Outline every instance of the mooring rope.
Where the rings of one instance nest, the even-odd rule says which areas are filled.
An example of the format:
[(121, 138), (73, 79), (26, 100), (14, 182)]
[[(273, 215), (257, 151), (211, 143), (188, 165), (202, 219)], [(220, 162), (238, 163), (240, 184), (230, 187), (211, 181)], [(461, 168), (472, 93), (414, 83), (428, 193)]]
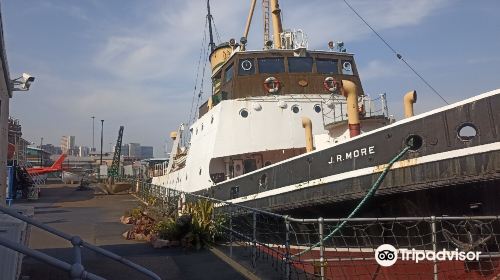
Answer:
[[(358, 204), (348, 216), (346, 219), (352, 218), (366, 203), (373, 195), (377, 190), (383, 181), (393, 164), (406, 154), (406, 152), (412, 148), (412, 143), (407, 143), (407, 146), (398, 153), (387, 165), (383, 172), (379, 176), (362, 200)], [(303, 251), (296, 254), (289, 256), (292, 258), (300, 256), (308, 252), (317, 247), (331, 237), (337, 233), (337, 232), (349, 221), (345, 220), (340, 223), (340, 225), (333, 230), (326, 236), (321, 240), (316, 243)]]

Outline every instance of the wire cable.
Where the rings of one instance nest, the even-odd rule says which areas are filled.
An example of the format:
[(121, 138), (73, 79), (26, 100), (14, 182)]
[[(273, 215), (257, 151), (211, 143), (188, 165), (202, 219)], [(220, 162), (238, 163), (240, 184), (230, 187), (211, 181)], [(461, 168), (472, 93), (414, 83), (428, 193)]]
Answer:
[(427, 80), (423, 78), (423, 76), (418, 73), (402, 56), (402, 55), (397, 52), (377, 31), (353, 8), (347, 1), (348, 0), (343, 0), (344, 3), (363, 21), (375, 34), (396, 56), (399, 60), (401, 60), (409, 67), (411, 71), (419, 77), (429, 88), (447, 104), (449, 104), (441, 94), (433, 87), (430, 84)]

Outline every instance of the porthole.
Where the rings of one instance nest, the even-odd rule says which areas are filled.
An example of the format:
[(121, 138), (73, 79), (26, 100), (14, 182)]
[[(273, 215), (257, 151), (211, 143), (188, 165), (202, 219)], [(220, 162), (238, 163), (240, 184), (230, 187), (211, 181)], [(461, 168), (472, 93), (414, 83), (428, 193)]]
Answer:
[(204, 127), (203, 123), (202, 122), (201, 129), (202, 132)]
[(199, 175), (201, 175), (202, 171), (201, 167), (199, 170)]
[(421, 148), (423, 144), (423, 140), (421, 136), (417, 135), (411, 135), (409, 136), (408, 136), (405, 142), (406, 142), (406, 145), (410, 146), (410, 150), (412, 151), (416, 151), (420, 149)]
[(291, 108), (292, 112), (297, 114), (298, 112), (299, 114), (300, 109), (298, 105), (293, 105)]
[(248, 117), (248, 111), (245, 109), (241, 109), (239, 113), (241, 117), (246, 118)]
[(198, 129), (195, 130), (195, 135), (199, 134), (198, 133)]
[(316, 113), (320, 113), (322, 109), (320, 105), (319, 104), (315, 104), (313, 108)]
[(211, 124), (213, 124), (214, 120), (214, 116), (212, 116), (211, 119)]
[(461, 125), (460, 125), (457, 130), (457, 135), (460, 140), (465, 142), (467, 141), (471, 141), (478, 133), (477, 129), (473, 124), (469, 123), (465, 123)]

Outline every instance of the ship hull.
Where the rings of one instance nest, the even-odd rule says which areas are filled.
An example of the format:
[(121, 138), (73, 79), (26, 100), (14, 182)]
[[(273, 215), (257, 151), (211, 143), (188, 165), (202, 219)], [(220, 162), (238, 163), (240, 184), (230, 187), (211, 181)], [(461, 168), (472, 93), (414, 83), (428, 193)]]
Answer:
[[(344, 217), (367, 192), (390, 160), (402, 150), (409, 137), (416, 135), (421, 141), (421, 146), (409, 152), (400, 161), (396, 162), (379, 188), (375, 196), (359, 215), (372, 217), (387, 216), (464, 215), (472, 213), (476, 215), (498, 215), (500, 208), (495, 205), (495, 199), (500, 197), (500, 155), (499, 128), (500, 116), (494, 108), (500, 108), (500, 91), (498, 90), (474, 98), (398, 122), (354, 138), (347, 142), (319, 151), (314, 151), (219, 184), (197, 193), (253, 207), (304, 216)], [(464, 127), (472, 130), (472, 134), (463, 135)]]

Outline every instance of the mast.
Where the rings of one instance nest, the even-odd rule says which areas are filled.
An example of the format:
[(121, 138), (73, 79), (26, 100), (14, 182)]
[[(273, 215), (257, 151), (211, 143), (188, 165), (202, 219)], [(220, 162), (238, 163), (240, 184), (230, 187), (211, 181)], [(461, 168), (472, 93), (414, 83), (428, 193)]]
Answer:
[(213, 39), (212, 24), (212, 20), (213, 20), (212, 16), (210, 12), (210, 7), (209, 0), (207, 0), (207, 9), (208, 13), (207, 16), (209, 28), (209, 36), (210, 40), (209, 44), (211, 51), (212, 52), (213, 52), (215, 48), (215, 44)]
[(270, 48), (269, 47), (267, 43), (270, 39), (269, 34), (269, 0), (264, 0), (262, 1), (263, 21), (263, 26), (264, 30), (263, 34), (264, 38), (263, 44), (264, 42), (264, 48), (266, 49)]
[(256, 0), (252, 0), (250, 10), (248, 15), (246, 24), (244, 32), (243, 37), (247, 38), (249, 31), (249, 30), (251, 23), (254, 11), (256, 2)]
[(278, 0), (271, 0), (271, 11), (272, 15), (273, 31), (273, 35), (274, 47), (277, 49), (281, 49), (281, 40), (280, 35), (283, 31), (282, 32), (281, 11), (279, 5)]

